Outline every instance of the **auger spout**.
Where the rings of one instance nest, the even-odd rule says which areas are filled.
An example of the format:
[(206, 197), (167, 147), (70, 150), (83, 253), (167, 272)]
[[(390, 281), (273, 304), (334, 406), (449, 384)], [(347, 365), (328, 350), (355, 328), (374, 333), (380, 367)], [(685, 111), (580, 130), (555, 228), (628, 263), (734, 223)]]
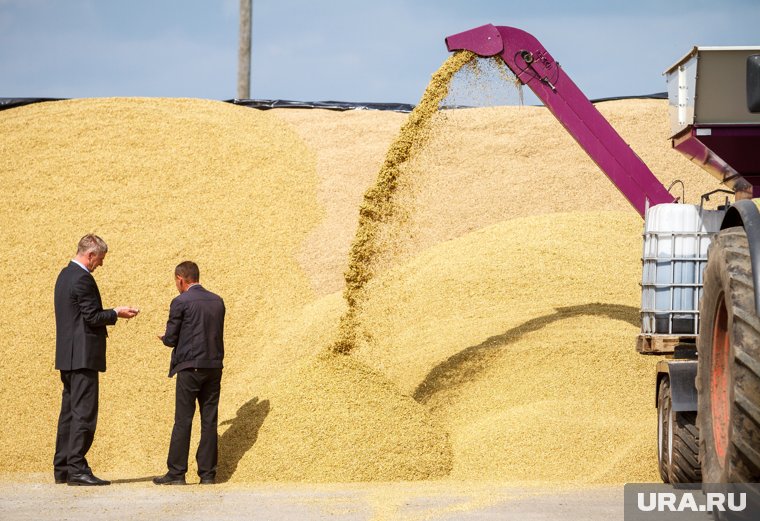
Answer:
[(446, 44), (449, 51), (468, 50), (484, 57), (499, 56), (523, 84), (531, 89), (628, 200), (643, 218), (647, 206), (675, 202), (674, 198), (575, 84), (538, 40), (527, 32), (512, 27), (494, 26), (489, 24), (446, 37)]

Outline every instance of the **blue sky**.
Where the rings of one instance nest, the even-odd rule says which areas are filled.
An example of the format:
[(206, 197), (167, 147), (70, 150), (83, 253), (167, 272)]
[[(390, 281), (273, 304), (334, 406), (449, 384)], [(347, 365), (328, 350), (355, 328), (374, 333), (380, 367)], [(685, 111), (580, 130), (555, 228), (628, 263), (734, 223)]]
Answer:
[[(432, 73), (446, 60), (445, 36), (488, 23), (518, 27), (535, 35), (590, 98), (643, 94), (666, 90), (662, 72), (695, 45), (760, 45), (760, 0), (642, 0), (638, 1), (484, 0), (323, 0), (254, 0), (253, 15), (252, 97), (268, 99), (326, 100), (417, 103)], [(0, 97), (66, 97), (149, 96), (230, 99), (236, 96), (239, 0), (0, 0)]]

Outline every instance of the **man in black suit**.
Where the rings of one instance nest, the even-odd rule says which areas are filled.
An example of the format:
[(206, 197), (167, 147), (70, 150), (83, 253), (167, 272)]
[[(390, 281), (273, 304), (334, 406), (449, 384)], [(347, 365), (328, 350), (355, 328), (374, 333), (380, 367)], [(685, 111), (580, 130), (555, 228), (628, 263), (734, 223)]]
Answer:
[(119, 307), (104, 310), (96, 282), (91, 273), (102, 264), (108, 249), (106, 244), (99, 236), (89, 234), (79, 241), (76, 257), (60, 273), (55, 284), (54, 301), (56, 324), (56, 353), (55, 368), (60, 371), (63, 388), (61, 408), (58, 424), (54, 462), (54, 477), (56, 483), (67, 483), (71, 485), (108, 485), (109, 481), (101, 480), (93, 475), (85, 456), (92, 444), (97, 423), (99, 382), (99, 372), (106, 371), (106, 326), (115, 324), (118, 318), (133, 318), (138, 312), (137, 308)]
[(217, 422), (224, 351), (223, 336), (225, 305), (220, 297), (202, 287), (199, 282), (199, 268), (194, 262), (184, 261), (175, 268), (175, 283), (180, 295), (172, 300), (165, 333), (158, 338), (172, 350), (169, 377), (176, 374), (175, 417), (167, 461), (168, 472), (164, 476), (153, 479), (154, 484), (184, 485), (187, 468), (191, 431), (196, 399), (200, 410), (201, 426), (201, 437), (196, 455), (200, 484), (215, 484), (218, 454)]

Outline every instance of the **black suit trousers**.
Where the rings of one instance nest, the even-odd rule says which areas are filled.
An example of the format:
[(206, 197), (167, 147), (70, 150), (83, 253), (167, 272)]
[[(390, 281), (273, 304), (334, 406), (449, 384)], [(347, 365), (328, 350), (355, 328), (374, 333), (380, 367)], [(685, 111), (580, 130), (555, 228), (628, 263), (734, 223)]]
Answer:
[(85, 457), (92, 444), (97, 423), (98, 411), (99, 377), (98, 370), (81, 369), (69, 371), (60, 371), (63, 385), (61, 408), (59, 416), (54, 461), (54, 474), (57, 479), (65, 479), (69, 474), (91, 473), (90, 468)]
[(200, 410), (201, 429), (200, 440), (196, 455), (200, 479), (212, 479), (216, 477), (218, 454), (218, 409), (222, 369), (186, 369), (178, 372), (176, 376), (175, 418), (167, 462), (170, 477), (184, 477), (187, 471), (191, 432), (196, 400)]

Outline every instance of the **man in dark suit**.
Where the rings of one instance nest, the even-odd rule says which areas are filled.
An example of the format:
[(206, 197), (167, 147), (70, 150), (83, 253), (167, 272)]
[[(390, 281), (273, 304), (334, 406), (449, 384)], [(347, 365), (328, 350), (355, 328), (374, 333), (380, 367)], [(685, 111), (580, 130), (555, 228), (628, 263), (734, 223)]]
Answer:
[(215, 484), (218, 455), (218, 409), (224, 352), (223, 334), (225, 311), (224, 302), (219, 296), (203, 288), (199, 282), (199, 268), (194, 262), (184, 261), (175, 268), (175, 283), (180, 295), (172, 300), (165, 333), (158, 338), (172, 350), (169, 377), (176, 374), (175, 417), (167, 461), (168, 472), (164, 476), (153, 479), (154, 484), (184, 485), (187, 468), (191, 431), (196, 399), (200, 410), (201, 426), (201, 437), (196, 455), (200, 484)]
[(63, 388), (61, 408), (58, 424), (54, 462), (54, 477), (56, 483), (67, 483), (71, 485), (106, 485), (110, 483), (94, 476), (85, 457), (92, 444), (97, 423), (99, 382), (99, 372), (106, 371), (106, 326), (115, 324), (118, 318), (133, 318), (138, 312), (137, 308), (119, 307), (104, 310), (97, 285), (91, 273), (102, 264), (108, 249), (105, 243), (99, 236), (89, 234), (79, 241), (76, 257), (60, 273), (55, 284), (54, 301), (56, 324), (56, 351), (55, 368), (60, 371)]

